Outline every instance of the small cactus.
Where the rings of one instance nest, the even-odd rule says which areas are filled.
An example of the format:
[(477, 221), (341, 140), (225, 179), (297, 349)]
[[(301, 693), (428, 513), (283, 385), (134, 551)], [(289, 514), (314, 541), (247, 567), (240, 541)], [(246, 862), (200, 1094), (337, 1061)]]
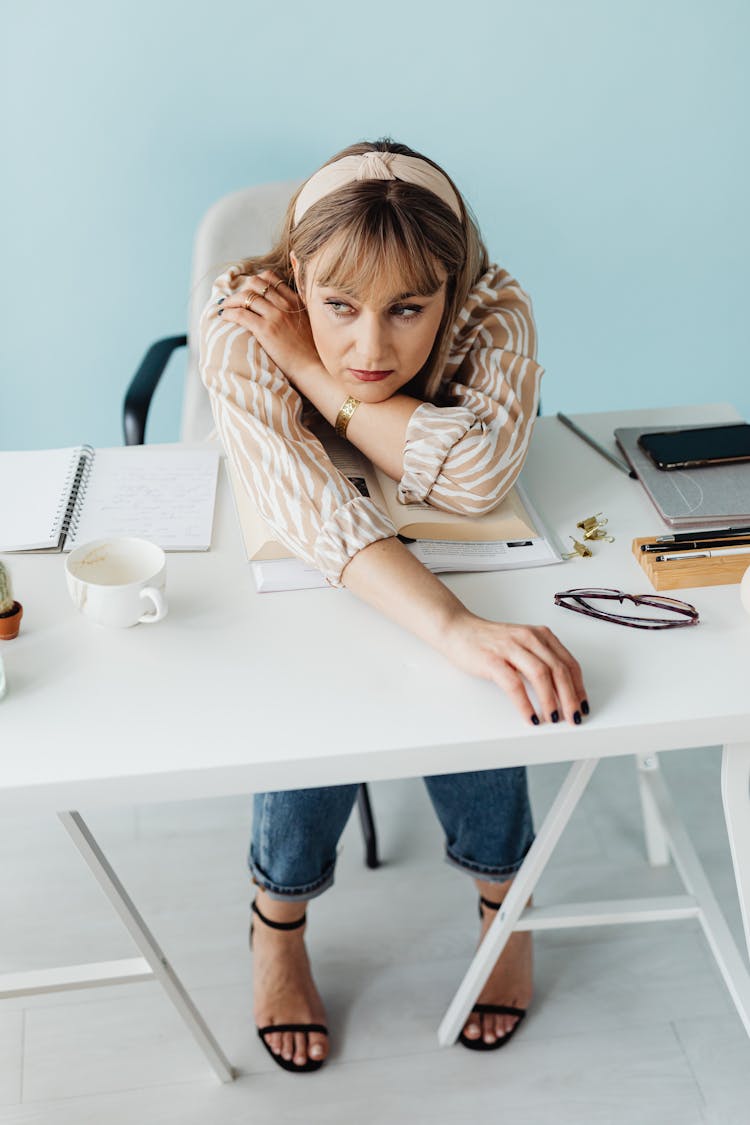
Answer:
[(0, 561), (0, 616), (11, 613), (14, 607), (14, 601), (12, 587), (9, 573), (4, 564)]

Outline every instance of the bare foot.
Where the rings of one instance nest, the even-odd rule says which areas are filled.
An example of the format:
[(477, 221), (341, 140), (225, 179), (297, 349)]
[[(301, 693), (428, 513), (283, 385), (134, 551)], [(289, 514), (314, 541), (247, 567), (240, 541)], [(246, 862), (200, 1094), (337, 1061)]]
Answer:
[[(525, 1009), (529, 1006), (533, 994), (532, 973), (532, 934), (527, 930), (512, 935), (506, 944), (476, 1002), (512, 1006)], [(466, 1038), (473, 1039), (483, 1038), (489, 1045), (508, 1034), (518, 1022), (518, 1017), (506, 1014), (471, 1013), (463, 1029)], [(511, 881), (506, 884), (476, 883), (483, 888), (480, 892), (490, 901), (502, 903)], [(497, 912), (482, 905), (483, 916), (480, 937), (481, 941), (495, 918)]]
[[(313, 980), (304, 940), (305, 925), (290, 931), (277, 930), (267, 926), (253, 911), (253, 965), (254, 1018), (258, 1027), (287, 1023), (318, 1023), (326, 1025), (326, 1015), (322, 1000)], [(309, 1056), (313, 1061), (322, 1061), (328, 1054), (328, 1037), (320, 1032), (282, 1032), (266, 1034), (265, 1039), (272, 1051), (299, 1066), (305, 1065)], [(273, 921), (287, 922), (302, 917), (305, 903), (284, 903), (269, 898), (259, 889), (256, 901), (261, 912)]]

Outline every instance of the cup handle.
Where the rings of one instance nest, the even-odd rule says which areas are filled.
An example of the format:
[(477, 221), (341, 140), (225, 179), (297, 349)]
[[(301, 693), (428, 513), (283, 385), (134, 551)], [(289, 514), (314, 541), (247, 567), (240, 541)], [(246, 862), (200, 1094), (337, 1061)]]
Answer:
[(146, 613), (139, 618), (139, 623), (155, 623), (161, 620), (166, 616), (167, 610), (167, 602), (165, 594), (160, 589), (153, 587), (145, 587), (140, 592), (140, 597), (150, 599), (153, 603), (155, 607), (155, 612), (151, 613)]

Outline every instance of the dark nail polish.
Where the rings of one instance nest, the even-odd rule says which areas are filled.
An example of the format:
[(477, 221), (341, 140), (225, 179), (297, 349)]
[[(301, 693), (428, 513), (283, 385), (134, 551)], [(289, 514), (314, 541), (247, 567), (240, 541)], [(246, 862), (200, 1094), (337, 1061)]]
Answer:
[(219, 305), (223, 304), (226, 298), (223, 297), (217, 301), (217, 305)]
[(579, 711), (575, 711), (577, 712), (574, 712), (573, 719), (575, 724), (580, 724), (581, 722), (581, 716)]
[(539, 725), (540, 723), (539, 717), (535, 714), (537, 713), (532, 713), (531, 718), (532, 723), (535, 725)]
[(551, 719), (552, 723), (557, 723), (559, 720), (559, 713), (556, 709), (551, 714)]
[(590, 710), (588, 702), (584, 699), (581, 703), (581, 710), (584, 715), (588, 715)]
[(220, 316), (222, 315), (224, 310), (223, 309), (219, 309), (218, 311), (218, 315)]

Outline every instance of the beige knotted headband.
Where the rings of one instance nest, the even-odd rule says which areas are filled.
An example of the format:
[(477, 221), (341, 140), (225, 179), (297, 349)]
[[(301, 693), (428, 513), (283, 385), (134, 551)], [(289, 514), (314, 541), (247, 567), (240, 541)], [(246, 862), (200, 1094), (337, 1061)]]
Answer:
[(436, 195), (461, 219), (461, 207), (455, 192), (446, 178), (442, 173), (422, 159), (388, 152), (369, 151), (364, 154), (346, 156), (320, 169), (306, 182), (297, 199), (294, 215), (294, 226), (298, 223), (308, 209), (326, 195), (354, 181), (398, 179), (424, 188)]

